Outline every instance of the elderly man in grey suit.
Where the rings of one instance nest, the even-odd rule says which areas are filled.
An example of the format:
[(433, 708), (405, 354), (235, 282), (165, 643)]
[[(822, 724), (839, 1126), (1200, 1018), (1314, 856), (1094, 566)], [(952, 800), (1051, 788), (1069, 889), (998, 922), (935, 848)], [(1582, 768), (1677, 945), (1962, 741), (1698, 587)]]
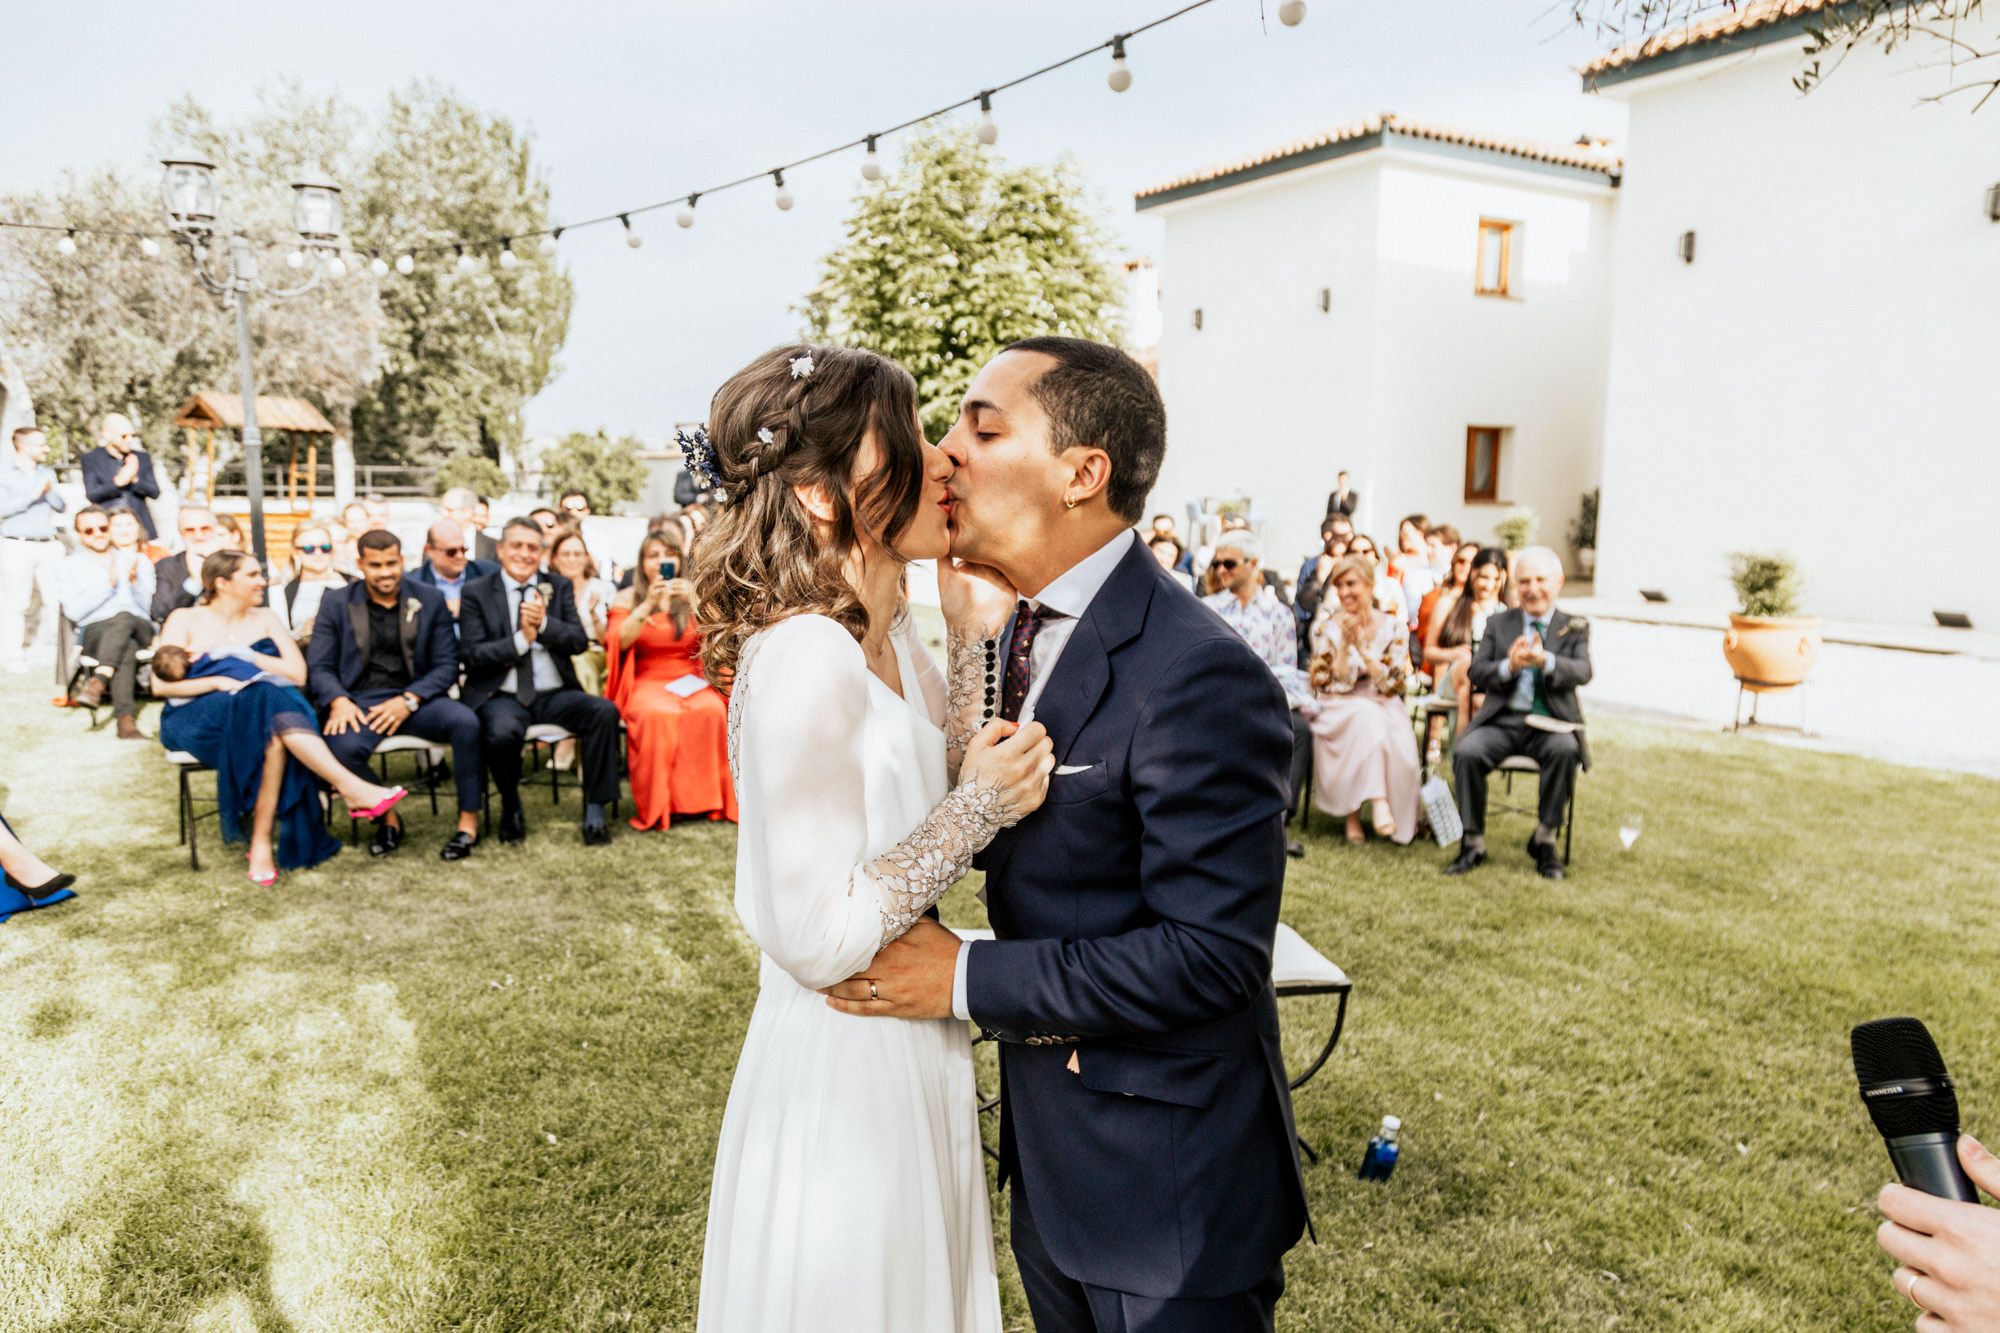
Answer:
[(1484, 833), (1488, 774), (1506, 758), (1519, 754), (1534, 759), (1540, 768), (1538, 824), (1526, 847), (1542, 877), (1561, 880), (1565, 871), (1555, 845), (1579, 766), (1588, 769), (1589, 757), (1576, 690), (1592, 679), (1587, 620), (1554, 609), (1564, 579), (1560, 558), (1549, 548), (1532, 546), (1517, 556), (1514, 575), (1520, 605), (1491, 616), (1468, 670), (1472, 688), (1485, 694), (1484, 703), (1457, 741), (1453, 758), (1456, 799), (1465, 831), (1458, 856), (1443, 869), (1452, 876), (1468, 872), (1487, 860)]

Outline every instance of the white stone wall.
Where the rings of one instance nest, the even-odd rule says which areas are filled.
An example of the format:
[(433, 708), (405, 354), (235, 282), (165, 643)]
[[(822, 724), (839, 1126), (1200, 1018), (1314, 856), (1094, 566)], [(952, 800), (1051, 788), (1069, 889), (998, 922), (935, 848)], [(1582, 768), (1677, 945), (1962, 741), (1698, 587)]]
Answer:
[[(1934, 44), (1855, 52), (1823, 87), (1803, 98), (1790, 86), (1795, 41), (1750, 58), (1726, 57), (1606, 89), (1632, 106), (1620, 213), (1597, 586), (1599, 597), (1631, 597), (1646, 587), (1703, 610), (1731, 606), (1724, 553), (1738, 548), (1787, 548), (1803, 565), (1808, 611), (1859, 620), (1928, 624), (1932, 609), (1967, 611), (1981, 628), (2000, 626), (2000, 583), (1977, 554), (2000, 513), (2000, 225), (1986, 220), (1982, 196), (2000, 177), (2000, 122), (1992, 108), (1971, 115), (1969, 103), (1921, 104), (1952, 78)], [(1696, 231), (1694, 263), (1676, 254), (1678, 236)], [(1999, 23), (1973, 38), (1991, 47)]]
[[(1419, 510), (1482, 538), (1508, 506), (1463, 503), (1465, 431), (1474, 424), (1514, 428), (1502, 465), (1502, 498), (1541, 510), (1544, 538), (1557, 545), (1582, 493), (1596, 484), (1610, 223), (1616, 192), (1601, 185), (1390, 146), (1163, 206), (1161, 383), (1169, 414), (1170, 450), (1153, 508), (1181, 515), (1185, 499), (1243, 493), (1260, 504), (1269, 556), (1289, 574), (1312, 548), (1337, 469), (1349, 469), (1363, 494), (1362, 527), (1386, 544), (1402, 514)], [(1480, 217), (1520, 222), (1515, 297), (1504, 299), (1473, 294)], [(1320, 309), (1320, 289), (1330, 289), (1331, 310)]]

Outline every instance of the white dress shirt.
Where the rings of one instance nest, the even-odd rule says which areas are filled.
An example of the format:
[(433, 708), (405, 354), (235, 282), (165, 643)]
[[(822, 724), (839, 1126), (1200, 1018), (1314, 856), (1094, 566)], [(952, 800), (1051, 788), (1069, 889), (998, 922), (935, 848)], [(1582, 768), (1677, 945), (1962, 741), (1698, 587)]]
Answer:
[[(552, 657), (542, 644), (539, 637), (531, 643), (519, 628), (521, 607), (525, 590), (538, 580), (519, 583), (503, 572), (502, 584), (507, 593), (511, 620), (516, 626), (513, 637), (516, 653), (530, 655), (534, 687), (538, 694), (551, 693), (563, 688), (563, 682)], [(516, 695), (518, 667), (509, 670), (499, 686), (499, 693)]]
[[(1022, 725), (1032, 720), (1035, 705), (1071, 635), (1108, 578), (1138, 538), (1136, 533), (1128, 528), (1054, 580), (1036, 597), (1026, 599), (1032, 609), (1046, 608), (1062, 613), (1062, 617), (1043, 623), (1030, 649), (1030, 675), (1019, 718)], [(956, 957), (952, 1004), (955, 1018), (970, 1021), (967, 997), (968, 946), (961, 944)], [(1012, 619), (1002, 636), (1003, 650), (1012, 633)]]

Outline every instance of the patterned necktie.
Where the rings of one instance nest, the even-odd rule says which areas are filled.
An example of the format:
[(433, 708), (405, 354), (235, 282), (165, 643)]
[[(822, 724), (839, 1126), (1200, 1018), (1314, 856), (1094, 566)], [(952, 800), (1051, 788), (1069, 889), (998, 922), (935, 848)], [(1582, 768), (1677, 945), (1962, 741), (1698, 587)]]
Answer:
[(1041, 628), (1050, 621), (1063, 618), (1065, 614), (1046, 607), (1032, 608), (1026, 600), (1021, 600), (1017, 605), (1004, 676), (1000, 717), (1011, 722), (1018, 721), (1030, 685), (1032, 645)]
[[(532, 652), (533, 644), (518, 660), (516, 672), (516, 696), (524, 707), (533, 705), (537, 694), (534, 678)], [(521, 611), (525, 608), (528, 589), (524, 586), (515, 591), (515, 629), (520, 629)]]

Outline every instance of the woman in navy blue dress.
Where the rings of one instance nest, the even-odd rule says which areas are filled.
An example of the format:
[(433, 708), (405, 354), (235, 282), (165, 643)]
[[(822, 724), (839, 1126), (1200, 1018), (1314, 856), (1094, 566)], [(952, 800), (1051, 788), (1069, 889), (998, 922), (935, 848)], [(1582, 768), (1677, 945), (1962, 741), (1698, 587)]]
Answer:
[(153, 691), (169, 700), (160, 731), (165, 747), (190, 753), (216, 771), (220, 822), (225, 842), (242, 841), (248, 816), (249, 879), (263, 887), (275, 881), (278, 869), (301, 869), (320, 863), (339, 850), (339, 842), (326, 831), (315, 773), (337, 792), (356, 816), (376, 818), (403, 797), (404, 788), (385, 788), (355, 776), (330, 753), (320, 734), (316, 712), (300, 690), (306, 679), (305, 659), (275, 612), (263, 604), (266, 579), (248, 554), (224, 550), (209, 556), (202, 564), (200, 601), (169, 616), (157, 642), (185, 649), (192, 664), (184, 680), (154, 682)]

